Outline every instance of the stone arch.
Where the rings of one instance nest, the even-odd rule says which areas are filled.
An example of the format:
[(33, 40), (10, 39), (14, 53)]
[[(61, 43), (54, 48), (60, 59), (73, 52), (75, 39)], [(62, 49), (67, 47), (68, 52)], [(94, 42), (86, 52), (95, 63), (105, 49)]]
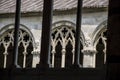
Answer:
[(93, 38), (92, 42), (93, 40), (93, 45), (96, 49), (97, 50), (96, 59), (96, 67), (100, 67), (104, 65), (106, 61), (106, 43), (107, 37), (106, 39), (107, 35), (107, 20), (103, 22), (95, 29), (95, 31), (93, 32), (93, 36), (92, 40)]
[[(51, 44), (52, 47), (51, 52), (51, 61), (52, 67), (61, 67), (59, 68), (63, 67), (62, 68), (66, 67), (70, 67), (72, 64), (73, 62), (74, 64), (74, 59), (75, 43), (75, 24), (69, 21), (58, 21), (60, 22), (55, 22), (52, 27), (52, 31)], [(85, 39), (83, 34), (81, 31), (81, 38), (80, 36), (82, 44), (80, 45), (83, 47)], [(58, 65), (60, 66), (55, 66)]]
[[(20, 23), (19, 38), (18, 47), (19, 45), (18, 49), (19, 48), (18, 52), (19, 50), (18, 59), (18, 65), (19, 65), (23, 68), (32, 67), (32, 55), (31, 53), (35, 45), (34, 42), (35, 44), (34, 38), (30, 30), (25, 26), (21, 24)], [(3, 49), (2, 53), (0, 50), (0, 55), (1, 55), (0, 57), (3, 59), (0, 61), (3, 61), (0, 66), (2, 68), (7, 68), (11, 66), (11, 61), (13, 57), (12, 52), (13, 54), (13, 48), (14, 42), (13, 44), (14, 40), (14, 25), (12, 24), (10, 24), (6, 26), (1, 29), (0, 30), (0, 47), (1, 45)]]
[(98, 40), (101, 33), (107, 30), (107, 20), (103, 21), (100, 25), (99, 23), (98, 27), (96, 27), (96, 28), (92, 34), (92, 43), (95, 47), (96, 46), (97, 40)]
[[(75, 31), (76, 29), (76, 24), (70, 21), (64, 20), (60, 21), (58, 21), (53, 23), (52, 26), (52, 30), (57, 28), (61, 26), (65, 26), (63, 25), (73, 28)], [(81, 29), (81, 41), (82, 45), (85, 45), (85, 37), (83, 31)]]
[[(35, 46), (35, 39), (32, 33), (29, 28), (22, 24), (20, 24), (20, 29), (25, 30), (31, 37), (33, 42), (33, 46)], [(0, 29), (0, 38), (2, 34), (7, 31), (11, 29), (14, 29), (14, 24), (9, 24), (5, 26)]]

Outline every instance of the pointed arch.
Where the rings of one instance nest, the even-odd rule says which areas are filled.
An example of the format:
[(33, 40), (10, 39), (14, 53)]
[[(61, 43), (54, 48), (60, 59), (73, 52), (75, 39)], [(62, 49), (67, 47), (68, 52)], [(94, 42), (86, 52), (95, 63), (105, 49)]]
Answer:
[[(72, 28), (75, 32), (76, 28), (76, 24), (70, 21), (64, 20), (60, 21), (58, 21), (53, 23), (52, 26), (52, 30), (56, 29), (57, 28), (62, 26), (66, 26)], [(81, 29), (81, 42), (83, 46), (85, 44), (84, 40), (85, 42), (85, 37), (83, 31)]]
[(92, 42), (95, 47), (97, 42), (97, 41), (99, 38), (101, 33), (105, 32), (106, 30), (107, 32), (107, 20), (104, 21), (97, 26), (99, 27), (96, 27), (96, 28), (92, 34)]
[[(20, 27), (19, 33), (18, 48), (19, 49), (18, 52), (18, 65), (22, 66), (20, 67), (23, 68), (32, 67), (32, 55), (31, 53), (34, 47), (35, 43), (34, 37), (33, 36), (30, 30), (25, 26), (21, 24)], [(14, 24), (11, 24), (7, 25), (1, 29), (0, 30), (0, 45), (3, 49), (4, 51), (1, 52), (0, 50), (0, 55), (2, 58), (2, 64), (0, 66), (2, 68), (7, 68), (11, 66), (11, 61), (12, 63), (13, 54), (11, 53), (13, 53), (14, 37)]]
[(93, 38), (92, 42), (93, 40), (93, 45), (96, 49), (97, 50), (96, 59), (96, 67), (100, 67), (104, 66), (104, 65), (106, 62), (106, 47), (107, 43), (106, 45), (107, 35), (107, 20), (103, 22), (95, 29), (95, 31), (93, 32), (93, 36), (92, 40)]
[[(51, 42), (52, 40), (51, 45), (52, 45), (51, 56), (52, 60), (51, 58), (52, 62), (51, 60), (52, 67), (56, 67), (56, 64), (60, 64), (60, 66), (61, 68), (70, 67), (74, 62), (75, 44), (75, 26), (76, 28), (75, 24), (69, 21), (58, 21), (60, 22), (55, 22), (52, 27), (52, 31)], [(80, 39), (81, 43), (81, 46), (85, 45), (84, 44), (85, 39), (83, 34), (81, 30), (81, 35)], [(56, 57), (57, 54), (58, 56), (58, 53), (60, 58)], [(58, 47), (59, 43), (61, 46)], [(59, 48), (58, 49), (57, 49), (55, 48)], [(60, 51), (58, 52), (58, 50)], [(58, 60), (59, 59), (59, 62)], [(57, 63), (58, 62), (60, 63)]]
[[(20, 29), (23, 30), (28, 33), (31, 37), (33, 42), (33, 46), (36, 46), (34, 45), (35, 43), (35, 39), (32, 33), (28, 27), (22, 24), (20, 24)], [(3, 26), (0, 30), (0, 38), (4, 33), (5, 32), (9, 30), (14, 29), (14, 24), (9, 24), (5, 26)]]

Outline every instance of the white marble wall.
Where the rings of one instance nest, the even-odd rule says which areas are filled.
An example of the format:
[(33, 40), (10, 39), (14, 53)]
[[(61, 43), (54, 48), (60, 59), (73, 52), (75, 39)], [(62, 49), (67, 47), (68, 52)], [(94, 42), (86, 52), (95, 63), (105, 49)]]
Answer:
[[(93, 41), (91, 41), (92, 39), (91, 38), (92, 34), (98, 25), (107, 19), (107, 11), (102, 11), (104, 12), (99, 12), (83, 13), (82, 16), (82, 31), (85, 36), (86, 41), (88, 38), (91, 43)], [(37, 52), (33, 53), (35, 52), (32, 53), (35, 54), (33, 59), (33, 67), (37, 66), (36, 65), (39, 61), (39, 56), (35, 56), (38, 55), (34, 53), (36, 53), (39, 52), (40, 48), (41, 33), (42, 31), (41, 32), (42, 26), (42, 17), (40, 16), (34, 16), (36, 17), (32, 16), (34, 17), (21, 17), (21, 19), (20, 23), (24, 25), (29, 28), (33, 35), (34, 36), (37, 48), (35, 48), (33, 49)], [(72, 22), (76, 24), (76, 14), (62, 14), (60, 15), (55, 15), (53, 16), (53, 20), (52, 24), (53, 23), (61, 21), (68, 21)], [(0, 29), (9, 24), (14, 24), (14, 18), (7, 17), (9, 18), (0, 18)], [(84, 56), (88, 58), (85, 59), (84, 62), (85, 63), (84, 66), (87, 66), (86, 63), (89, 64), (91, 62), (92, 62), (89, 57), (91, 57), (89, 56), (87, 57), (88, 56)], [(94, 63), (89, 65), (90, 66), (92, 65), (93, 66), (95, 65)], [(92, 44), (91, 46), (93, 46)]]

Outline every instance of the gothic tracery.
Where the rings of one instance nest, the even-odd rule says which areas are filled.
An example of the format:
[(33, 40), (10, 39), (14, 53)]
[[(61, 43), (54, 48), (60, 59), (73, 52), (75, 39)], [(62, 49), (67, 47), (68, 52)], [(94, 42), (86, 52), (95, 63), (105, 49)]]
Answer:
[(74, 62), (75, 45), (75, 30), (72, 25), (72, 28), (69, 22), (68, 25), (69, 23), (69, 27), (64, 21), (64, 24), (62, 24), (52, 30), (51, 44), (52, 48), (51, 53), (51, 63), (53, 68), (56, 67), (56, 64), (60, 64), (58, 65), (62, 68), (72, 65)]
[[(19, 50), (18, 65), (19, 65), (23, 68), (27, 67), (29, 65), (27, 61), (28, 56), (32, 53), (27, 53), (30, 52), (31, 52), (33, 48), (33, 44), (32, 39), (29, 34), (25, 31), (21, 29), (19, 31), (19, 43), (18, 41)], [(0, 55), (5, 57), (2, 59), (5, 59), (1, 61), (4, 61), (2, 63), (4, 64), (0, 65), (1, 69), (2, 67), (5, 68), (9, 67), (11, 64), (10, 63), (11, 57), (14, 57), (12, 56), (13, 50), (13, 46), (14, 42), (13, 44), (14, 38), (14, 31), (15, 30), (12, 29), (8, 30), (1, 35), (0, 38), (0, 47), (1, 47), (5, 50), (1, 51), (0, 50)], [(27, 48), (29, 47), (31, 46), (31, 50)], [(20, 57), (21, 56), (23, 57)]]

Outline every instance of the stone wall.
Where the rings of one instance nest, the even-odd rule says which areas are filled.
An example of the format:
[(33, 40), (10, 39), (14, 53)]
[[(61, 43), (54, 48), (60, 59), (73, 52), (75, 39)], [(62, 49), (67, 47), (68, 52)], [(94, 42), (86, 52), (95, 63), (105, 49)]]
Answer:
[[(85, 38), (85, 41), (83, 42), (87, 43), (83, 46), (85, 46), (85, 50), (83, 47), (84, 50), (82, 51), (86, 53), (86, 51), (92, 50), (94, 54), (95, 53), (96, 53), (96, 49), (94, 49), (94, 47), (92, 46), (94, 46), (92, 42), (93, 42), (92, 39), (95, 34), (93, 34), (99, 25), (103, 22), (107, 20), (107, 11), (101, 11), (101, 12), (94, 11), (89, 13), (87, 12), (83, 12), (82, 17), (82, 27), (81, 29)], [(41, 32), (43, 31), (41, 31), (42, 27), (42, 16), (30, 16), (28, 17), (21, 17), (21, 19), (20, 23), (28, 28), (32, 33), (35, 40), (35, 46), (33, 54), (35, 54), (33, 60), (33, 66), (34, 68), (39, 61), (38, 58), (39, 60), (39, 55), (38, 57), (40, 50), (40, 49)], [(61, 14), (57, 15), (55, 15), (57, 14), (53, 15), (53, 21), (52, 23), (54, 24), (61, 21), (68, 21), (74, 24), (76, 24), (76, 14), (63, 14), (59, 15)], [(0, 29), (1, 29), (5, 26), (10, 24), (14, 24), (14, 18), (12, 17), (8, 17), (6, 18), (0, 18)], [(83, 65), (86, 67), (88, 66), (95, 67), (95, 58), (92, 62), (91, 60), (92, 58), (93, 60), (93, 56), (94, 56), (93, 54), (90, 60), (90, 58), (90, 56), (87, 57), (87, 55), (85, 61), (87, 64)], [(73, 26), (74, 28), (76, 27), (74, 26)], [(87, 65), (89, 63), (91, 64)], [(2, 35), (1, 33), (0, 35)], [(86, 46), (87, 45), (89, 46)]]

